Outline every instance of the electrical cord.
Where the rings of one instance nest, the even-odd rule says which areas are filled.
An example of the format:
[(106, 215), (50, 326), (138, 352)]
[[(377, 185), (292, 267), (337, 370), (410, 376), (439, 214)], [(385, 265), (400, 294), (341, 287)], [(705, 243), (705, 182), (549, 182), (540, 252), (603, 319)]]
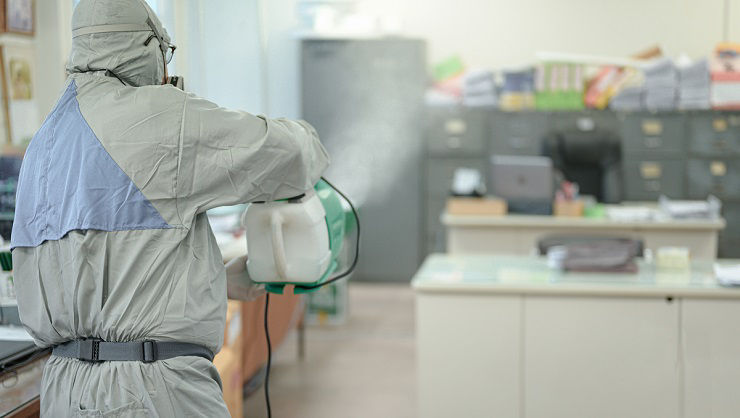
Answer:
[[(337, 281), (351, 274), (355, 269), (359, 259), (360, 237), (360, 222), (358, 212), (349, 198), (326, 179), (322, 177), (322, 180), (328, 184), (333, 189), (347, 202), (351, 209), (356, 220), (357, 232), (355, 253), (353, 262), (347, 270), (331, 279), (319, 284), (308, 286), (295, 286), (298, 288), (310, 290), (324, 286)], [(269, 332), (268, 318), (270, 294), (268, 291), (265, 298), (264, 323), (264, 328), (267, 346), (267, 360), (264, 387), (265, 398), (267, 413), (267, 417), (271, 418), (271, 406), (269, 394), (269, 380), (272, 357), (272, 350)]]
[(271, 418), (271, 407), (269, 393), (269, 378), (271, 365), (272, 355), (271, 342), (269, 333), (268, 320), (269, 303), (270, 297), (270, 293), (268, 292), (265, 299), (264, 322), (264, 327), (266, 339), (267, 347), (267, 358), (266, 371), (264, 385), (264, 389), (267, 412), (268, 418)]
[(355, 217), (357, 226), (356, 245), (354, 259), (349, 268), (344, 272), (335, 276), (331, 279), (321, 283), (313, 285), (297, 285), (296, 288), (310, 290), (318, 288), (337, 281), (351, 274), (355, 269), (359, 260), (360, 244), (360, 232), (361, 232), (359, 215), (354, 205), (348, 197), (324, 177), (321, 179), (328, 184), (333, 189), (347, 202)]

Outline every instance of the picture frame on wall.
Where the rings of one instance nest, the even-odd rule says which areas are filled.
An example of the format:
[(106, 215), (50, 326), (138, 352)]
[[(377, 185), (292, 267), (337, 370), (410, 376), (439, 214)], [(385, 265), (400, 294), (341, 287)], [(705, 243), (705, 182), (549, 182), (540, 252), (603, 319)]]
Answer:
[(34, 11), (34, 0), (3, 0), (4, 6), (4, 24), (6, 32), (33, 36), (35, 32)]
[(7, 149), (12, 146), (11, 130), (9, 112), (9, 104), (7, 88), (6, 74), (4, 62), (5, 62), (4, 47), (0, 46), (0, 144), (5, 144), (2, 149)]
[(5, 125), (7, 134), (13, 146), (26, 147), (39, 126), (39, 114), (36, 101), (35, 80), (35, 62), (36, 56), (34, 47), (30, 45), (6, 43), (2, 48), (2, 69), (4, 106), (7, 110), (5, 116)]

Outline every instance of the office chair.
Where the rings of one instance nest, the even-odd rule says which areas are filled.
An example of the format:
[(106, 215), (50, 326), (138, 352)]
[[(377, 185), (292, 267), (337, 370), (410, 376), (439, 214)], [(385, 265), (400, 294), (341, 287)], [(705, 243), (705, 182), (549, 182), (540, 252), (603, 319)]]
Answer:
[(622, 157), (620, 137), (610, 131), (598, 129), (588, 131), (574, 130), (568, 130), (554, 131), (547, 135), (543, 143), (543, 154), (552, 159), (555, 170), (562, 174), (565, 180), (578, 183), (581, 194), (595, 196), (599, 202), (608, 203), (616, 203), (620, 201), (622, 196), (622, 188), (621, 161)]

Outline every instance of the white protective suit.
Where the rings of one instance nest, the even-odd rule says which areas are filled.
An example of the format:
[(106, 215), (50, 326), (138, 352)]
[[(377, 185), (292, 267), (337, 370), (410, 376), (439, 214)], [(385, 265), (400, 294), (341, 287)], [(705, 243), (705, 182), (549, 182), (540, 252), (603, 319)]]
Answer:
[[(153, 32), (146, 27), (149, 18), (168, 43), (169, 39), (156, 16), (143, 0), (82, 0), (75, 10), (71, 29), (76, 30), (68, 70), (70, 74), (62, 95), (27, 149), (20, 176), (12, 243), (18, 302), (22, 321), (39, 346), (46, 347), (90, 336), (112, 342), (155, 340), (194, 343), (218, 352), (222, 346), (226, 308), (226, 276), (222, 259), (205, 213), (210, 208), (259, 200), (273, 200), (295, 196), (313, 187), (329, 161), (313, 127), (303, 122), (269, 119), (227, 109), (162, 83), (165, 63), (158, 39), (145, 43)], [(228, 417), (222, 397), (219, 376), (212, 362), (200, 357), (180, 357), (148, 363), (135, 361), (87, 362), (53, 355), (44, 369), (41, 400), (42, 416), (189, 417)], [(212, 65), (229, 65), (227, 60)]]

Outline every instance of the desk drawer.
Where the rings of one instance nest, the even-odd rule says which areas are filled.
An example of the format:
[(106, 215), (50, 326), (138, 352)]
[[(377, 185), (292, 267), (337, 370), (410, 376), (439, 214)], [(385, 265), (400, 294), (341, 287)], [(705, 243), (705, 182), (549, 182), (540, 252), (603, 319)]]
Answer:
[(662, 193), (672, 198), (682, 198), (684, 194), (684, 162), (676, 159), (648, 159), (644, 160), (628, 160), (623, 163), (625, 200), (656, 200)]
[(498, 112), (495, 117), (491, 120), (490, 129), (490, 146), (492, 154), (507, 155), (540, 155), (542, 150), (542, 141), (548, 129), (548, 119), (547, 114), (538, 112)]
[(488, 165), (484, 155), (479, 158), (435, 158), (427, 160), (426, 174), (427, 180), (427, 195), (431, 197), (445, 197), (450, 194), (454, 173), (457, 168), (473, 168), (479, 170), (484, 180), (487, 178), (487, 169)]
[(689, 145), (692, 152), (699, 155), (708, 156), (726, 156), (729, 154), (735, 155), (740, 154), (740, 115), (715, 112), (703, 112), (690, 115), (689, 130)]
[(456, 108), (427, 108), (427, 115), (426, 134), (427, 148), (429, 155), (472, 155), (485, 153), (487, 138), (487, 120), (489, 113), (482, 109)]
[(740, 197), (740, 165), (736, 160), (719, 159), (690, 159), (688, 163), (687, 176), (689, 197), (695, 199), (705, 199), (710, 193), (721, 198), (736, 198)]
[(656, 155), (681, 154), (685, 148), (685, 121), (681, 114), (650, 115), (638, 113), (625, 116), (622, 133), (625, 153), (649, 153)]

